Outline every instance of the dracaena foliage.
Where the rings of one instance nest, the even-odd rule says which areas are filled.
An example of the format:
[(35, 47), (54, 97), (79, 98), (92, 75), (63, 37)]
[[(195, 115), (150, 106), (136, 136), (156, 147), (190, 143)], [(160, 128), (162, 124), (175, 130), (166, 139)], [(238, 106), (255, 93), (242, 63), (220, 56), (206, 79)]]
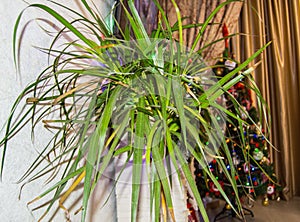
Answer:
[[(156, 0), (154, 1), (161, 16), (156, 29), (151, 35), (147, 34), (133, 2), (129, 0), (126, 8), (121, 0), (115, 7), (121, 7), (129, 23), (125, 30), (120, 30), (121, 35), (114, 36), (113, 29), (120, 26), (113, 16), (113, 7), (109, 22), (105, 22), (97, 12), (91, 8), (91, 3), (81, 0), (83, 13), (77, 12), (62, 3), (51, 2), (51, 6), (40, 4), (29, 5), (24, 11), (34, 8), (42, 10), (51, 16), (50, 23), (57, 23), (61, 25), (50, 46), (41, 50), (49, 54), (52, 63), (38, 75), (35, 81), (26, 87), (14, 103), (8, 120), (6, 134), (1, 143), (3, 153), (1, 171), (2, 172), (6, 149), (10, 148), (7, 143), (27, 124), (31, 124), (33, 129), (42, 122), (46, 129), (52, 131), (52, 137), (20, 180), (28, 182), (39, 179), (44, 175), (49, 175), (49, 179), (55, 181), (55, 185), (34, 199), (33, 202), (49, 194), (53, 195), (43, 216), (48, 213), (55, 202), (59, 202), (60, 207), (66, 210), (63, 205), (64, 201), (79, 184), (83, 182), (82, 211), (82, 221), (85, 221), (88, 202), (96, 185), (100, 183), (106, 169), (117, 157), (126, 157), (122, 168), (131, 167), (132, 173), (131, 213), (131, 221), (136, 221), (139, 201), (143, 168), (147, 169), (147, 181), (150, 185), (151, 206), (149, 210), (155, 222), (161, 219), (161, 208), (165, 209), (170, 220), (175, 220), (173, 205), (171, 174), (177, 174), (179, 179), (184, 177), (197, 203), (205, 221), (209, 221), (206, 211), (188, 163), (188, 159), (195, 158), (220, 191), (226, 201), (230, 202), (218, 181), (209, 170), (209, 162), (213, 157), (226, 174), (237, 196), (236, 174), (224, 136), (224, 124), (229, 116), (241, 124), (247, 124), (238, 116), (232, 116), (220, 102), (222, 95), (242, 78), (248, 77), (253, 69), (246, 69), (247, 65), (265, 49), (267, 45), (262, 48), (224, 77), (220, 79), (216, 78), (211, 70), (201, 58), (200, 54), (194, 49), (213, 16), (223, 7), (233, 1), (226, 1), (217, 7), (203, 24), (182, 25), (180, 11), (176, 9), (178, 21), (174, 26), (170, 25), (164, 11)], [(192, 49), (184, 48), (182, 33), (183, 28), (200, 27)], [(16, 22), (14, 33), (14, 52), (16, 64), (18, 64), (18, 37), (23, 11)], [(219, 151), (220, 146), (228, 150), (224, 152), (232, 170), (228, 171)], [(54, 9), (59, 8), (72, 15), (75, 19), (71, 20)], [(259, 102), (265, 105), (257, 88), (253, 85)], [(17, 107), (26, 99), (26, 105), (22, 108), (20, 113), (16, 113)], [(113, 178), (117, 184), (121, 169)], [(174, 31), (179, 35), (178, 39), (173, 38)], [(178, 9), (176, 3), (172, 0), (174, 8)], [(72, 181), (71, 185), (66, 185), (68, 181)], [(236, 110), (240, 110), (237, 103)]]

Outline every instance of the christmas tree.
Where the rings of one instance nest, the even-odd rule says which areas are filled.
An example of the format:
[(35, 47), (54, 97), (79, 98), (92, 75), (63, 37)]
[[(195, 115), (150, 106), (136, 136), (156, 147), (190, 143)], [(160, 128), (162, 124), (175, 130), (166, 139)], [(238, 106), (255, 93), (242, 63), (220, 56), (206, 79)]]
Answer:
[[(280, 188), (275, 174), (273, 165), (270, 160), (270, 146), (267, 140), (260, 118), (259, 112), (251, 98), (251, 81), (248, 77), (240, 79), (240, 81), (228, 90), (223, 99), (226, 104), (228, 118), (224, 132), (226, 139), (226, 145), (230, 150), (233, 163), (235, 169), (231, 169), (230, 165), (227, 161), (227, 170), (230, 172), (235, 172), (235, 177), (238, 187), (239, 198), (243, 197), (247, 197), (249, 207), (251, 207), (254, 200), (259, 197), (263, 197), (263, 205), (268, 205), (269, 198), (279, 200), (279, 194)], [(224, 23), (223, 29), (223, 33), (225, 44), (225, 49), (222, 58), (216, 64), (213, 70), (217, 77), (223, 77), (237, 67), (237, 63), (234, 59), (234, 56), (229, 49), (228, 29)], [(206, 177), (205, 173), (196, 161), (194, 161), (195, 173), (195, 178), (199, 191), (203, 198), (210, 196), (221, 198), (221, 194), (209, 177)], [(224, 173), (219, 166), (217, 159), (213, 159), (210, 163), (210, 170), (214, 175), (221, 185), (226, 194), (230, 197), (230, 200), (235, 201), (236, 195)], [(220, 146), (220, 155), (224, 158), (226, 164), (226, 156), (224, 147)], [(234, 117), (238, 115), (243, 119), (242, 123), (237, 121)], [(242, 109), (236, 105), (238, 104), (242, 105)]]

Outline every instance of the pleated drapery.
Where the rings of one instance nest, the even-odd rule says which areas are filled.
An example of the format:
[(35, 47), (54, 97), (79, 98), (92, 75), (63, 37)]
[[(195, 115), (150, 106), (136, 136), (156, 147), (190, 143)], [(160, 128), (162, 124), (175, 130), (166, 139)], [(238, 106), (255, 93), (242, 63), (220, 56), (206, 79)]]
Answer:
[(236, 43), (238, 58), (241, 61), (248, 57), (267, 42), (272, 40), (272, 44), (268, 48), (253, 64), (259, 60), (262, 61), (261, 65), (256, 69), (255, 74), (256, 81), (259, 85), (264, 97), (269, 105), (272, 119), (270, 140), (276, 148), (278, 152), (273, 149), (271, 153), (271, 158), (275, 166), (275, 171), (283, 187), (283, 195), (286, 200), (296, 195), (300, 195), (300, 119), (299, 115), (300, 107), (300, 87), (299, 89), (300, 77), (300, 0), (274, 0), (270, 1), (254, 0), (248, 0), (243, 7), (240, 18), (239, 31), (248, 35), (236, 37)]

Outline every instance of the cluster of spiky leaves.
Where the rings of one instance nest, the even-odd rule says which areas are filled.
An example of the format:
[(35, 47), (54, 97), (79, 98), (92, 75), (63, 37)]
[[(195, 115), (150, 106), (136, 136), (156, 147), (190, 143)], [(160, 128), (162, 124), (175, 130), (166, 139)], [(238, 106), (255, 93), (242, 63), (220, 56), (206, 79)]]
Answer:
[[(164, 197), (169, 217), (174, 220), (172, 189), (169, 168), (165, 165), (173, 165), (179, 177), (183, 174), (191, 189), (205, 221), (209, 221), (201, 198), (187, 162), (187, 155), (196, 158), (226, 200), (231, 203), (218, 182), (209, 170), (207, 157), (215, 157), (226, 173), (226, 165), (217, 151), (221, 143), (225, 147), (228, 163), (234, 168), (229, 150), (222, 136), (223, 130), (213, 112), (224, 112), (242, 125), (243, 119), (231, 114), (224, 108), (216, 100), (243, 76), (249, 75), (253, 69), (244, 70), (251, 60), (258, 56), (267, 46), (263, 47), (235, 69), (220, 80), (206, 78), (204, 74), (208, 69), (194, 49), (213, 16), (224, 6), (235, 0), (229, 0), (219, 5), (203, 24), (182, 25), (182, 19), (175, 1), (171, 0), (176, 9), (178, 21), (174, 26), (170, 25), (164, 11), (157, 0), (154, 1), (161, 15), (157, 30), (152, 34), (152, 40), (147, 34), (132, 0), (127, 1), (129, 9), (123, 8), (123, 1), (119, 2), (130, 24), (130, 28), (122, 33), (122, 38), (113, 37), (112, 30), (90, 6), (89, 2), (81, 1), (90, 19), (62, 4), (51, 2), (79, 18), (70, 21), (50, 7), (42, 4), (32, 4), (27, 7), (40, 9), (51, 15), (55, 21), (60, 23), (64, 26), (57, 34), (47, 52), (54, 57), (53, 63), (40, 74), (34, 82), (24, 89), (14, 104), (8, 121), (6, 135), (0, 144), (3, 146), (2, 171), (7, 143), (22, 127), (31, 121), (33, 129), (40, 121), (53, 133), (53, 137), (21, 179), (20, 181), (32, 181), (46, 174), (52, 174), (52, 179), (58, 182), (35, 200), (55, 191), (45, 215), (57, 200), (63, 208), (63, 202), (77, 185), (83, 180), (84, 185), (82, 203), (82, 221), (85, 221), (88, 201), (97, 183), (101, 183), (101, 178), (108, 165), (119, 155), (127, 155), (127, 160), (124, 164), (124, 169), (128, 162), (132, 161), (131, 221), (135, 221), (140, 197), (140, 185), (143, 165), (147, 165), (151, 196), (151, 211), (154, 221), (159, 221)], [(183, 46), (182, 29), (200, 26), (200, 30), (191, 49), (187, 50)], [(57, 40), (64, 35), (71, 35), (74, 40), (64, 42), (65, 48), (61, 49), (55, 47)], [(237, 173), (233, 170), (225, 175), (232, 185), (234, 192), (238, 195), (235, 179)], [(15, 58), (17, 61), (17, 35), (22, 13), (16, 23), (14, 37)], [(27, 99), (27, 104), (19, 115), (14, 112), (23, 99)], [(77, 178), (70, 188), (66, 187), (67, 181)], [(173, 32), (178, 32), (179, 40), (172, 41)], [(45, 167), (38, 169), (43, 161), (48, 161)], [(119, 146), (126, 135), (126, 145)], [(81, 28), (76, 28), (79, 23)]]

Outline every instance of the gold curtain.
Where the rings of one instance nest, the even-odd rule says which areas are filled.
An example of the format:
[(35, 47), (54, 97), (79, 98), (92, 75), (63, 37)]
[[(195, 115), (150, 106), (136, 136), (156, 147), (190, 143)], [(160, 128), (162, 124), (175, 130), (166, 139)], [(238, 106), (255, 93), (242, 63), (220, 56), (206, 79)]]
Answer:
[(254, 0), (248, 0), (242, 9), (240, 18), (239, 31), (248, 35), (238, 37), (235, 42), (239, 53), (237, 58), (241, 61), (248, 57), (267, 42), (272, 41), (271, 45), (259, 58), (263, 63), (256, 69), (255, 74), (256, 81), (259, 85), (270, 107), (272, 119), (271, 130), (271, 142), (279, 151), (272, 150), (271, 154), (271, 158), (275, 166), (275, 170), (283, 187), (283, 195), (286, 200), (296, 195), (300, 195), (300, 119), (299, 115), (300, 107), (300, 91), (299, 87), (300, 79), (300, 0), (274, 0), (270, 1)]
[[(204, 46), (216, 40), (223, 38), (222, 33), (222, 26), (225, 21), (230, 33), (235, 29), (237, 24), (241, 8), (243, 4), (242, 2), (232, 2), (224, 7), (215, 15), (211, 21), (213, 25), (209, 25), (205, 31), (196, 49), (202, 48)], [(180, 10), (181, 17), (186, 19), (184, 19), (183, 24), (199, 23), (203, 23), (217, 6), (223, 2), (226, 2), (226, 0), (175, 0)], [(222, 41), (208, 47), (203, 51), (202, 55), (205, 61), (209, 64), (215, 64), (215, 58), (221, 56), (224, 49), (224, 42)], [(160, 0), (163, 7), (172, 26), (176, 21), (177, 23), (177, 18), (174, 6), (170, 0)], [(183, 34), (185, 44), (190, 48), (198, 33), (199, 28), (184, 30)]]

